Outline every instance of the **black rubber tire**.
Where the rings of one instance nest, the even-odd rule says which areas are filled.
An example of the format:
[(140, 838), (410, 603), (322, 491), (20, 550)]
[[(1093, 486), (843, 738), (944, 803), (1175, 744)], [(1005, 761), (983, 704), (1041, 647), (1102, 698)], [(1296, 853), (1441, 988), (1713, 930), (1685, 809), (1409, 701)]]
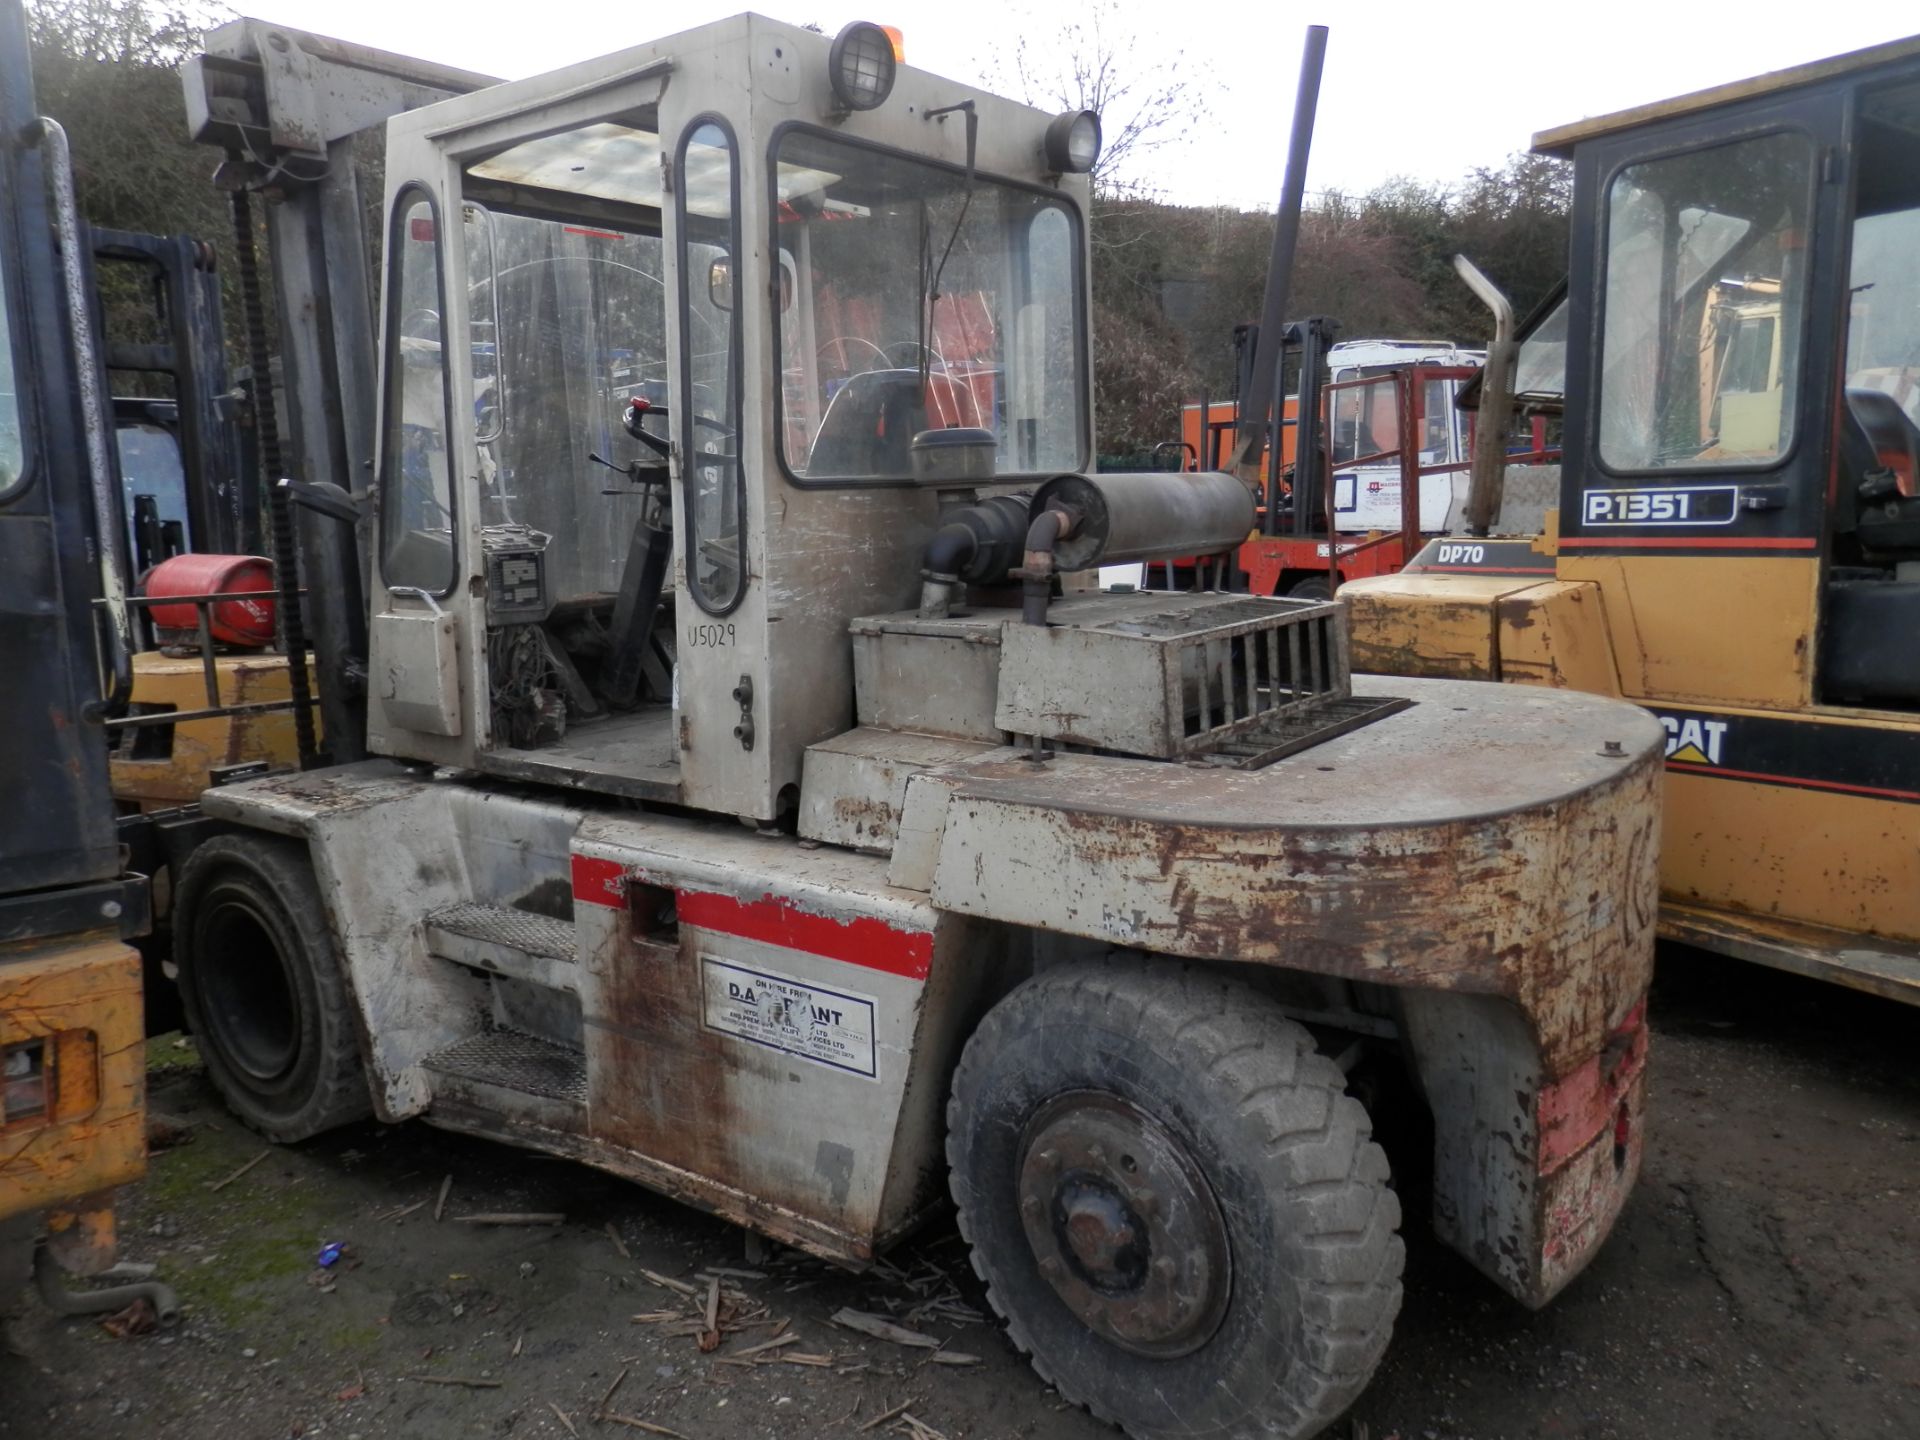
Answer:
[(1333, 598), (1333, 591), (1327, 578), (1323, 575), (1314, 575), (1296, 581), (1286, 591), (1287, 597), (1305, 600), (1328, 601)]
[[(1141, 1440), (1253, 1437), (1296, 1440), (1318, 1433), (1354, 1401), (1380, 1363), (1400, 1304), (1405, 1248), (1397, 1232), (1401, 1210), (1364, 1107), (1345, 1093), (1343, 1074), (1278, 1007), (1244, 984), (1179, 962), (1118, 958), (1045, 972), (1018, 987), (990, 1011), (964, 1048), (947, 1114), (950, 1182), (974, 1265), (1012, 1340), (1062, 1395)], [(1106, 1091), (1146, 1113), (1186, 1147), (1219, 1202), (1231, 1249), (1231, 1293), (1219, 1326), (1198, 1348), (1175, 1359), (1144, 1357), (1110, 1342), (1081, 1322), (1044, 1278), (1022, 1225), (1016, 1196), (1024, 1127), (1049, 1098), (1077, 1090)]]
[(282, 839), (249, 834), (216, 836), (198, 848), (182, 869), (176, 892), (173, 931), (181, 997), (209, 1077), (238, 1118), (274, 1142), (298, 1142), (372, 1113), (358, 1037), (329, 923), (305, 849)]

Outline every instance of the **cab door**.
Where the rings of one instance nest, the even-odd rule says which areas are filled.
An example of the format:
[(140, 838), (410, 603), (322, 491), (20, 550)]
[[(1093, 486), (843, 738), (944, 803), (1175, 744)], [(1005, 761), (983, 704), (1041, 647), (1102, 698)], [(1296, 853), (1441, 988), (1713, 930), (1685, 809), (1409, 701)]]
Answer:
[[(1710, 116), (1595, 141), (1577, 152), (1565, 462), (1560, 520), (1561, 578), (1601, 581), (1625, 694), (1638, 698), (1783, 708), (1808, 705), (1833, 435), (1827, 416), (1836, 376), (1842, 281), (1838, 144), (1842, 137), (1843, 96), (1816, 92), (1731, 107)], [(1755, 360), (1749, 318), (1767, 317), (1767, 345)]]

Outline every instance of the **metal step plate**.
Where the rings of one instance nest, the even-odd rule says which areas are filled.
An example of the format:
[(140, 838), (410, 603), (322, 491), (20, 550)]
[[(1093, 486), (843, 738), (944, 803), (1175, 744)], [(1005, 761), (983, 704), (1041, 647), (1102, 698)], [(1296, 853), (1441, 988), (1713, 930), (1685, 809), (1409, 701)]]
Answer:
[(465, 903), (434, 912), (427, 916), (428, 928), (488, 944), (508, 946), (528, 954), (571, 963), (575, 958), (574, 923), (505, 906)]
[(586, 1057), (580, 1052), (509, 1030), (489, 1030), (425, 1058), (422, 1066), (432, 1074), (583, 1106), (587, 1098)]

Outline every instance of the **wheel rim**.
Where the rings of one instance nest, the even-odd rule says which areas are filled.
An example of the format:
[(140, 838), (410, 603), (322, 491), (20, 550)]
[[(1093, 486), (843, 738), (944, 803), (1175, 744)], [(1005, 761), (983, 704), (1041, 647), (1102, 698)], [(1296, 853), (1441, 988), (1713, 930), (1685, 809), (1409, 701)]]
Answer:
[(1225, 1224), (1213, 1190), (1186, 1147), (1152, 1117), (1116, 1096), (1102, 1092), (1073, 1092), (1053, 1098), (1032, 1117), (1023, 1137), (1017, 1190), (1022, 1224), (1042, 1276), (1077, 1319), (1108, 1341), (1134, 1353), (1162, 1358), (1186, 1354), (1206, 1343), (1222, 1322), (1231, 1292), (1231, 1256)]
[(220, 897), (204, 916), (194, 959), (209, 1037), (225, 1057), (253, 1081), (269, 1083), (282, 1079), (293, 1070), (299, 1054), (300, 1026), (290, 968), (275, 925), (252, 904), (240, 898)]

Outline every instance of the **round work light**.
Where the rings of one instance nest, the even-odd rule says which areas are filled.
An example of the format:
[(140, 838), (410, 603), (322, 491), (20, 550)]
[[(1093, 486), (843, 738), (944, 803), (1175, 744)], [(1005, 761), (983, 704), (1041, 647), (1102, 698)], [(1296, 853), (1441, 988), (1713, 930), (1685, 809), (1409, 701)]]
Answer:
[(1083, 110), (1063, 112), (1048, 125), (1043, 144), (1043, 151), (1049, 167), (1059, 173), (1087, 173), (1093, 169), (1099, 157), (1102, 142), (1101, 123), (1096, 111)]
[(893, 88), (897, 72), (893, 38), (880, 26), (871, 22), (855, 21), (845, 26), (832, 41), (829, 58), (830, 82), (836, 99), (847, 111), (870, 111), (884, 103)]

